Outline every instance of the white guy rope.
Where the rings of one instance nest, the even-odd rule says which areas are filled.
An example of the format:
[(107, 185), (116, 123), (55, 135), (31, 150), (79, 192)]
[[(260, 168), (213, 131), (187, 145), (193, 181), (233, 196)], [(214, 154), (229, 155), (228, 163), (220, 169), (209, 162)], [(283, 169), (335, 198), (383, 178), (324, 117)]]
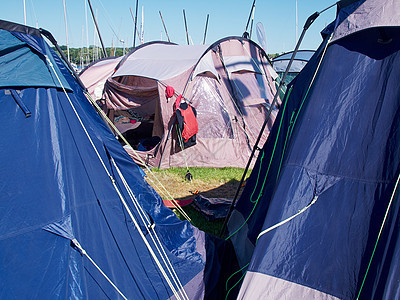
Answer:
[[(183, 216), (189, 221), (191, 221), (190, 217), (186, 213), (179, 205), (177, 202), (160, 181), (154, 173), (146, 164), (125, 138), (104, 112), (98, 105), (94, 100), (89, 93), (85, 93), (85, 95), (92, 104), (96, 109), (113, 129), (117, 134), (124, 142), (127, 145), (131, 148), (136, 157), (142, 164), (146, 169), (154, 178), (157, 182), (157, 184), (149, 177), (149, 179), (158, 190), (165, 198), (169, 199), (174, 206), (180, 213)], [(159, 186), (156, 185), (159, 184)]]
[[(124, 186), (128, 193), (132, 202), (133, 203), (141, 218), (143, 223), (149, 225), (146, 228), (152, 240), (156, 247), (158, 252), (162, 258), (165, 265), (166, 265), (169, 272), (182, 295), (184, 299), (190, 300), (189, 299), (170, 261), (155, 230), (155, 225), (151, 223), (142, 207), (140, 205), (122, 173), (112, 157), (111, 160), (116, 169), (119, 176), (124, 185)], [(154, 235), (157, 241), (154, 240), (153, 235)], [(160, 248), (157, 246), (160, 245)], [(162, 253), (160, 250), (161, 247)]]
[(94, 261), (87, 253), (82, 247), (79, 242), (75, 239), (71, 240), (75, 247), (79, 249), (80, 253), (88, 258), (89, 260), (97, 269), (106, 279), (114, 288), (125, 300), (127, 300), (127, 299), (124, 295), (118, 288), (108, 277)]
[(62, 89), (72, 108), (87, 137), (91, 144), (96, 154), (104, 169), (111, 181), (115, 190), (117, 193), (121, 201), (128, 213), (138, 232), (149, 251), (154, 260), (162, 273), (164, 278), (173, 292), (176, 298), (179, 300), (181, 299), (162, 266), (153, 250), (151, 246), (144, 235), (139, 225), (134, 217), (121, 193), (116, 184), (114, 179), (107, 169), (101, 157), (83, 123), (62, 83), (56, 72), (52, 63), (49, 58), (45, 56), (47, 61), (49, 65), (53, 71), (62, 88)]
[(264, 230), (258, 235), (257, 240), (263, 235), (281, 226), (290, 221), (296, 217), (300, 215), (310, 208), (313, 204), (315, 204), (318, 198), (318, 196), (314, 196), (314, 197), (310, 203), (302, 209), (295, 214), (276, 224)]

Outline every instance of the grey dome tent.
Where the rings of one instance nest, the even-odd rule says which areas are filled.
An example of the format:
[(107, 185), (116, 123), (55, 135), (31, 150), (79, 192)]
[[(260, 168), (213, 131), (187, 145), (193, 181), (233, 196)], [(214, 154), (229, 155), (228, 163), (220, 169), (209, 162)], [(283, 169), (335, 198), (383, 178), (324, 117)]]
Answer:
[[(153, 42), (139, 46), (123, 58), (105, 84), (102, 98), (95, 99), (104, 103), (103, 107), (109, 117), (128, 140), (133, 148), (124, 146), (133, 159), (140, 164), (165, 168), (175, 166), (244, 167), (257, 137), (259, 129), (264, 121), (276, 90), (274, 81), (277, 76), (262, 48), (250, 40), (238, 37), (229, 37), (218, 41), (211, 45), (179, 45), (163, 42)], [(180, 132), (177, 128), (173, 105), (179, 95), (183, 96), (182, 100), (194, 108), (198, 127), (195, 144), (191, 146), (182, 145)], [(86, 85), (92, 84), (87, 78), (92, 70), (89, 68), (79, 76)], [(175, 93), (170, 99), (165, 97), (166, 86), (172, 87)], [(274, 107), (268, 127), (272, 126), (278, 107)], [(266, 130), (261, 142), (266, 140), (269, 130)], [(150, 142), (151, 146), (146, 148), (146, 144)]]

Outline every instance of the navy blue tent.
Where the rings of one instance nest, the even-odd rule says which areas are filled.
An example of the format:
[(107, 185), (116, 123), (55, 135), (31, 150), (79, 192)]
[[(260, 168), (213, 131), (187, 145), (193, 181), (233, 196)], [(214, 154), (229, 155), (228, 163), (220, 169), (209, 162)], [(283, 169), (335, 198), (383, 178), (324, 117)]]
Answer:
[(271, 133), (259, 156), (255, 167), (228, 223), (229, 234), (239, 260), (244, 274), (238, 299), (400, 299), (399, 283), (400, 225), (398, 187), (400, 167), (400, 8), (398, 1), (363, 0), (359, 1), (340, 1), (336, 20), (323, 31), (324, 41), (306, 66), (290, 85)]
[(44, 40), (39, 30), (0, 20), (0, 104), (2, 108), (0, 150), (0, 256), (0, 299), (169, 299), (187, 299), (202, 298), (204, 294), (204, 275), (206, 260), (205, 243), (206, 235), (186, 222), (180, 221), (171, 210), (163, 206), (161, 198), (145, 181), (142, 172), (123, 149), (85, 97), (81, 88), (66, 66)]

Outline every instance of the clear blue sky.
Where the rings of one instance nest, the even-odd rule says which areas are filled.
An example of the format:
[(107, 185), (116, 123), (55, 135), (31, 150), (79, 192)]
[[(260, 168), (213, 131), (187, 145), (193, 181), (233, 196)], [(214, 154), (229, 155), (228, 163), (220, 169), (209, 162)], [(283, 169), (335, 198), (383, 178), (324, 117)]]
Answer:
[[(180, 44), (186, 44), (186, 35), (183, 16), (183, 8), (185, 11), (189, 34), (194, 44), (201, 44), (203, 40), (207, 14), (209, 14), (209, 19), (206, 43), (209, 44), (223, 37), (234, 35), (243, 35), (253, 0), (169, 0), (139, 0), (138, 18), (140, 31), (142, 8), (144, 12), (144, 42), (162, 39), (167, 40), (159, 13), (161, 11), (171, 41)], [(296, 42), (296, 0), (257, 0), (253, 28), (252, 39), (258, 42), (255, 27), (257, 23), (261, 22), (265, 30), (268, 53), (278, 53), (293, 50)], [(135, 16), (136, 0), (91, 0), (98, 22), (103, 40), (106, 46), (114, 45), (120, 47), (133, 44), (133, 23), (130, 8)], [(26, 24), (33, 27), (41, 27), (50, 31), (61, 45), (66, 45), (66, 34), (64, 17), (63, 0), (25, 0)], [(67, 20), (69, 47), (79, 47), (93, 44), (95, 39), (95, 29), (89, 6), (86, 5), (87, 14), (85, 14), (85, 4), (88, 0), (65, 0)], [(307, 32), (300, 49), (315, 49), (321, 42), (320, 31), (335, 18), (335, 7), (320, 16)], [(297, 11), (298, 27), (297, 35), (299, 37), (307, 17), (316, 11), (320, 11), (336, 1), (323, 0), (297, 0)], [(0, 19), (24, 24), (24, 17), (23, 0), (4, 0), (0, 5)]]

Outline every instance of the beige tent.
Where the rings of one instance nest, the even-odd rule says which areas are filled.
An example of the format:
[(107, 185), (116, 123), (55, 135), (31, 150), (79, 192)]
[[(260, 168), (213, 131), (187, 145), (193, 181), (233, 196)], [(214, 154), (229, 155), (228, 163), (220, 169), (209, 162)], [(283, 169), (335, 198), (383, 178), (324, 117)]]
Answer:
[[(131, 144), (124, 147), (137, 163), (163, 168), (189, 166), (228, 167), (245, 167), (276, 91), (275, 80), (277, 76), (272, 68), (269, 60), (262, 48), (250, 40), (238, 37), (228, 37), (220, 40), (211, 45), (179, 45), (162, 42), (147, 43), (136, 48), (122, 59), (105, 82), (103, 92), (100, 98), (98, 94), (92, 93), (96, 100), (103, 101), (105, 110), (110, 118)], [(182, 101), (191, 105), (196, 112), (198, 128), (195, 145), (184, 147), (173, 106), (178, 95), (183, 95)], [(95, 70), (95, 64), (80, 75), (86, 86), (97, 86), (93, 81)], [(266, 139), (275, 117), (277, 107), (272, 107), (273, 111), (261, 141), (261, 146)], [(165, 92), (168, 85), (175, 90), (174, 96), (168, 99)]]

